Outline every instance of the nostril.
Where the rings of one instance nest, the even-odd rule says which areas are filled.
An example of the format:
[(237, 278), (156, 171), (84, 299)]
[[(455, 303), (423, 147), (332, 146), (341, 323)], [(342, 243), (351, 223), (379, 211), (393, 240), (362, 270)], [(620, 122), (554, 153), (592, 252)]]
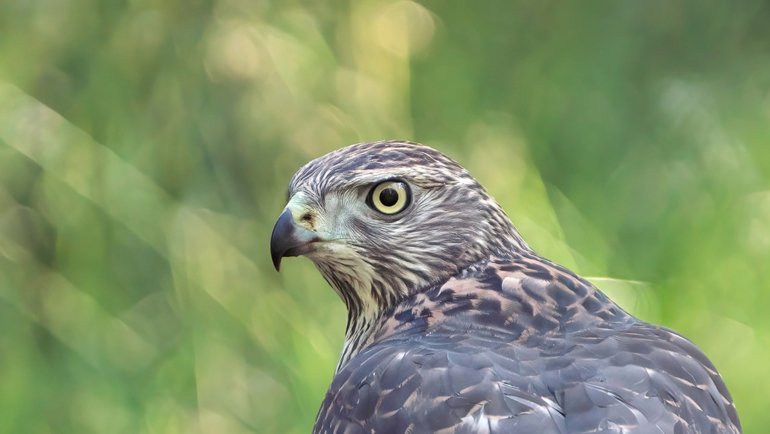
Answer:
[(305, 212), (300, 218), (300, 221), (307, 224), (312, 225), (313, 223), (313, 217), (309, 212)]

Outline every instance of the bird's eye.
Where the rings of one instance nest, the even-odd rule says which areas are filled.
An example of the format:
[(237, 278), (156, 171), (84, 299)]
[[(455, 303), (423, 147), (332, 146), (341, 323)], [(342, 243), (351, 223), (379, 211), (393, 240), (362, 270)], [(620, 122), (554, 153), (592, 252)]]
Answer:
[(367, 199), (367, 203), (374, 209), (384, 214), (391, 215), (398, 213), (407, 207), (411, 200), (411, 194), (407, 184), (399, 181), (386, 181), (378, 184), (371, 190)]

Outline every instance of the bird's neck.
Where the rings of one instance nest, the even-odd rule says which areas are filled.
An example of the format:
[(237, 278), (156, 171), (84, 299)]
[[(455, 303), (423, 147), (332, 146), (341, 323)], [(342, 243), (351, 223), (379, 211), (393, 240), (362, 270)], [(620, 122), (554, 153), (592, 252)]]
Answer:
[[(377, 279), (377, 274), (370, 265), (356, 257), (351, 255), (347, 257), (345, 264), (322, 261), (314, 262), (323, 276), (345, 304), (348, 313), (344, 344), (337, 367), (337, 371), (364, 347), (370, 339), (372, 332), (382, 315), (381, 314), (388, 306), (393, 305), (409, 291), (405, 288), (399, 285), (386, 286)], [(381, 289), (387, 287), (387, 292)]]
[(337, 372), (353, 357), (368, 345), (371, 341), (375, 330), (380, 321), (380, 317), (369, 318), (361, 316), (357, 317), (348, 317), (345, 340), (335, 372)]
[[(385, 330), (388, 320), (399, 306), (417, 295), (441, 286), (451, 278), (462, 278), (468, 274), (472, 274), (487, 266), (488, 257), (473, 263), (451, 275), (426, 283), (421, 286), (399, 288), (398, 292), (389, 297), (374, 299), (371, 285), (354, 288), (344, 286), (342, 291), (335, 285), (344, 285), (344, 281), (340, 281), (340, 274), (336, 273), (333, 284), (331, 279), (327, 278), (346, 304), (348, 311), (348, 316), (344, 344), (336, 370), (339, 371), (347, 362), (361, 351), (384, 336), (390, 334), (393, 330)], [(386, 304), (382, 305), (383, 300)]]
[(383, 319), (403, 300), (441, 285), (453, 277), (458, 277), (483, 266), (490, 257), (509, 254), (506, 252), (532, 252), (500, 209), (495, 218), (490, 218), (490, 229), (484, 232), (496, 236), (476, 239), (466, 244), (455, 246), (456, 256), (422, 254), (397, 263), (382, 261), (371, 262), (364, 260), (362, 255), (349, 254), (316, 258), (315, 263), (321, 273), (345, 303), (348, 313), (344, 345), (337, 368), (341, 369), (352, 357), (374, 341)]
[[(376, 332), (379, 328), (387, 312), (397, 305), (399, 301), (408, 296), (412, 291), (405, 287), (392, 287), (390, 291), (386, 296), (374, 289), (378, 285), (373, 285), (371, 281), (340, 278), (339, 272), (333, 279), (332, 286), (345, 303), (348, 313), (344, 343), (336, 371), (340, 370), (346, 363), (374, 340)], [(332, 279), (326, 278), (331, 283)]]

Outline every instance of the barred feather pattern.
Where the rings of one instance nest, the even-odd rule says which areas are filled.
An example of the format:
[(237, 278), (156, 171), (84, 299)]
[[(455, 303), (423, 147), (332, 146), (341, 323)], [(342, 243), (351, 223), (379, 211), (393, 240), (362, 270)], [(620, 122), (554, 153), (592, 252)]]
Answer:
[[(319, 218), (339, 217), (325, 225), (344, 230), (333, 237), (343, 241), (345, 246), (335, 246), (335, 250), (321, 250), (310, 256), (321, 273), (346, 304), (348, 312), (345, 343), (338, 365), (338, 369), (361, 349), (374, 325), (384, 310), (411, 293), (446, 279), (492, 253), (515, 250), (530, 251), (505, 213), (469, 173), (450, 158), (428, 147), (409, 142), (385, 141), (352, 145), (312, 161), (298, 171), (290, 182), (289, 197), (300, 193), (319, 210)], [(396, 221), (377, 217), (375, 211), (366, 212), (363, 198), (372, 185), (391, 179), (405, 180), (413, 190), (413, 205)], [(359, 211), (351, 215), (350, 208)]]
[[(319, 232), (327, 241), (307, 255), (348, 307), (347, 335), (335, 376), (317, 417), (314, 433), (430, 432), (449, 433), (741, 433), (733, 401), (716, 369), (698, 348), (674, 331), (642, 322), (622, 310), (589, 282), (532, 252), (498, 204), (465, 169), (436, 150), (410, 142), (388, 141), (353, 145), (313, 160), (297, 172), (290, 183), (289, 198), (299, 198), (308, 213), (308, 228)], [(380, 215), (365, 204), (366, 194), (377, 182), (400, 179), (411, 187), (412, 205), (396, 216)]]
[(514, 254), (504, 258), (492, 258), (461, 275), (412, 296), (387, 311), (371, 335), (364, 349), (337, 373), (317, 417), (314, 433), (605, 433), (628, 434), (665, 433), (740, 433), (740, 426), (732, 399), (716, 369), (698, 348), (675, 332), (639, 321), (618, 307), (596, 288), (574, 274), (533, 254)]

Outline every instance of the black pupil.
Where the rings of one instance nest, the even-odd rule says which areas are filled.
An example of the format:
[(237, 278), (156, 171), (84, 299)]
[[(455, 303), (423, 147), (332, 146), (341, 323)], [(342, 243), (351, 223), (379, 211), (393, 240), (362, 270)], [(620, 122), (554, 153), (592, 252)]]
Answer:
[(379, 197), (380, 202), (385, 206), (390, 207), (396, 204), (399, 196), (397, 191), (392, 188), (386, 188), (380, 192)]

